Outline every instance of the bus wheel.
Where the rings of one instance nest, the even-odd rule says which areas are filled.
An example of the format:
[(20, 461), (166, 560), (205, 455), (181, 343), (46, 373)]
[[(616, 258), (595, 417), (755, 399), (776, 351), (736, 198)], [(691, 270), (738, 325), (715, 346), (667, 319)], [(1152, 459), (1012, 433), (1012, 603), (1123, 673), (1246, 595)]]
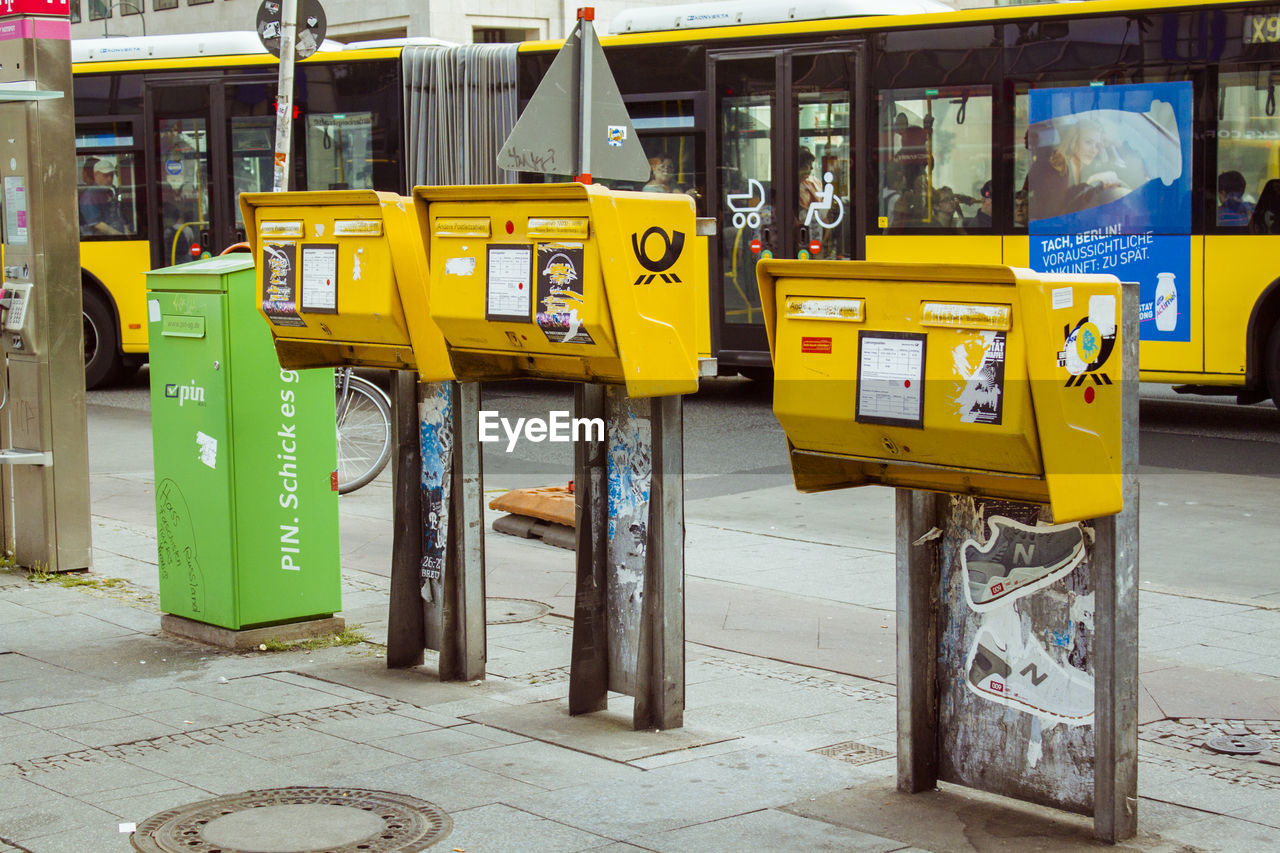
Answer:
[(1266, 385), (1274, 404), (1280, 409), (1280, 321), (1277, 321), (1270, 334), (1265, 348), (1263, 365)]
[(87, 389), (93, 389), (113, 381), (120, 374), (121, 358), (118, 348), (115, 318), (110, 308), (99, 294), (86, 288), (82, 293), (85, 379)]

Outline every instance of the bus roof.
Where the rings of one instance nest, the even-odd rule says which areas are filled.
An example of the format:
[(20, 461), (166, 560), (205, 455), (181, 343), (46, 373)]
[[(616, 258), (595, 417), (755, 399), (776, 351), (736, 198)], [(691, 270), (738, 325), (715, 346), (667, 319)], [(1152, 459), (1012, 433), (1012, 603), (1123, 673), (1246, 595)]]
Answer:
[(420, 46), (451, 47), (457, 46), (459, 43), (428, 37), (401, 37), (358, 41), (346, 43), (344, 50), (356, 50), (397, 47)]
[(614, 17), (609, 26), (610, 33), (651, 32), (712, 27), (745, 25), (881, 15), (904, 15), (955, 11), (954, 7), (932, 0), (792, 0), (781, 4), (774, 0), (726, 0), (721, 2), (683, 4), (626, 10)]
[[(268, 55), (255, 31), (220, 32), (84, 39), (72, 40), (72, 63), (111, 62), (143, 59), (173, 59), (206, 56)], [(345, 47), (341, 43), (327, 39), (320, 46), (319, 51), (341, 51)]]

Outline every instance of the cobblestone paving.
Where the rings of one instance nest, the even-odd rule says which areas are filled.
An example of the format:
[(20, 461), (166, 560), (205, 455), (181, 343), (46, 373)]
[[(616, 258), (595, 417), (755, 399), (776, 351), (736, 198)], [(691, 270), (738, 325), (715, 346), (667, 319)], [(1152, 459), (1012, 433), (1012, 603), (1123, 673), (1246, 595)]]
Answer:
[(1221, 736), (1254, 736), (1268, 742), (1271, 748), (1256, 756), (1239, 756), (1244, 759), (1267, 762), (1275, 762), (1280, 773), (1280, 721), (1181, 718), (1161, 720), (1142, 726), (1140, 730), (1140, 739), (1181, 750), (1204, 753), (1208, 751), (1204, 744), (1210, 739)]
[(862, 701), (895, 702), (894, 696), (890, 693), (852, 684), (853, 678), (836, 675), (814, 674), (814, 671), (775, 662), (756, 664), (745, 660), (739, 661), (712, 655), (698, 658), (698, 662), (723, 668), (735, 672), (793, 684), (801, 687), (835, 693)]
[(322, 723), (389, 714), (408, 707), (402, 703), (384, 700), (350, 703), (302, 712), (293, 712), (252, 720), (216, 726), (109, 746), (91, 748), (35, 759), (11, 762), (24, 775), (62, 770), (115, 759), (121, 759), (200, 745), (219, 744), (260, 735), (312, 727)]

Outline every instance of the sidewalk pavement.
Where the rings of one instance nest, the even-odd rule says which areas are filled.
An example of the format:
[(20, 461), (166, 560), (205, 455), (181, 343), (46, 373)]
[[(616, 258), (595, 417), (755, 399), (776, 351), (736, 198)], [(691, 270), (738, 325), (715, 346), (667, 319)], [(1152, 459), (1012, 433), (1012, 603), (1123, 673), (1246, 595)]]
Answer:
[[(124, 825), (211, 796), (282, 786), (346, 786), (413, 795), (447, 811), (454, 829), (435, 849), (469, 851), (731, 851), (764, 849), (998, 851), (1094, 849), (1091, 820), (954, 787), (911, 796), (896, 793), (892, 495), (887, 488), (798, 496), (783, 477), (744, 493), (706, 487), (687, 503), (687, 708), (683, 730), (632, 733), (630, 699), (613, 695), (607, 711), (575, 719), (566, 715), (574, 564), (567, 550), (490, 533), (486, 541), (489, 614), (528, 620), (488, 626), (488, 678), (476, 683), (439, 684), (432, 659), (416, 670), (388, 671), (384, 661), (391, 519), (386, 478), (343, 500), (344, 615), (369, 638), (356, 646), (231, 654), (160, 635), (151, 473), (118, 469), (92, 477), (95, 569), (81, 582), (33, 582), (20, 573), (0, 572), (0, 851), (129, 851)], [(1244, 599), (1195, 597), (1148, 586), (1140, 593), (1142, 657), (1139, 836), (1119, 849), (1163, 851), (1253, 851), (1280, 848), (1280, 617), (1275, 589)], [(1211, 488), (1175, 472), (1143, 472), (1157, 485), (1144, 494), (1143, 559), (1202, 559), (1219, 547), (1163, 535), (1173, 512), (1152, 491), (1198, 495), (1201, 515), (1213, 517)], [(1201, 748), (1206, 736), (1249, 731), (1274, 745), (1264, 756), (1226, 757)], [(1239, 548), (1241, 519), (1234, 519), (1215, 532)], [(1244, 477), (1213, 479), (1224, 494), (1251, 486)], [(1255, 533), (1271, 532), (1267, 500), (1263, 495)], [(529, 484), (485, 481), (491, 491)]]

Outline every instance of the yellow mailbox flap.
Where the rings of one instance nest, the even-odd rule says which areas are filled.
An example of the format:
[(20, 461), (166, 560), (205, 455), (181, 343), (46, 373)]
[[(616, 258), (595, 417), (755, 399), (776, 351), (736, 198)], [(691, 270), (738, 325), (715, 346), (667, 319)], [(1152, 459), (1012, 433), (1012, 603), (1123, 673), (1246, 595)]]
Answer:
[(612, 191), (603, 187), (566, 183), (415, 188), (413, 192), (431, 276), (431, 314), (445, 337), (455, 373), (465, 380), (536, 376), (568, 380), (625, 383), (631, 397), (692, 393), (698, 388), (698, 299), (706, 299), (706, 241), (697, 237), (694, 205), (688, 196)]
[(1111, 276), (1053, 277), (1011, 267), (764, 260), (756, 268), (775, 373), (774, 411), (788, 436), (797, 488), (815, 490), (875, 483), (1050, 503), (1055, 517), (1064, 521), (1113, 513), (1120, 510), (1120, 358), (1109, 359), (1119, 340), (1119, 282)]
[(416, 370), (429, 382), (453, 378), (441, 332), (430, 320), (427, 295), (428, 275), (411, 199), (370, 190), (241, 194), (241, 206), (254, 257), (260, 263), (261, 313), (270, 322), (280, 362), (287, 367), (337, 366), (349, 364)]

